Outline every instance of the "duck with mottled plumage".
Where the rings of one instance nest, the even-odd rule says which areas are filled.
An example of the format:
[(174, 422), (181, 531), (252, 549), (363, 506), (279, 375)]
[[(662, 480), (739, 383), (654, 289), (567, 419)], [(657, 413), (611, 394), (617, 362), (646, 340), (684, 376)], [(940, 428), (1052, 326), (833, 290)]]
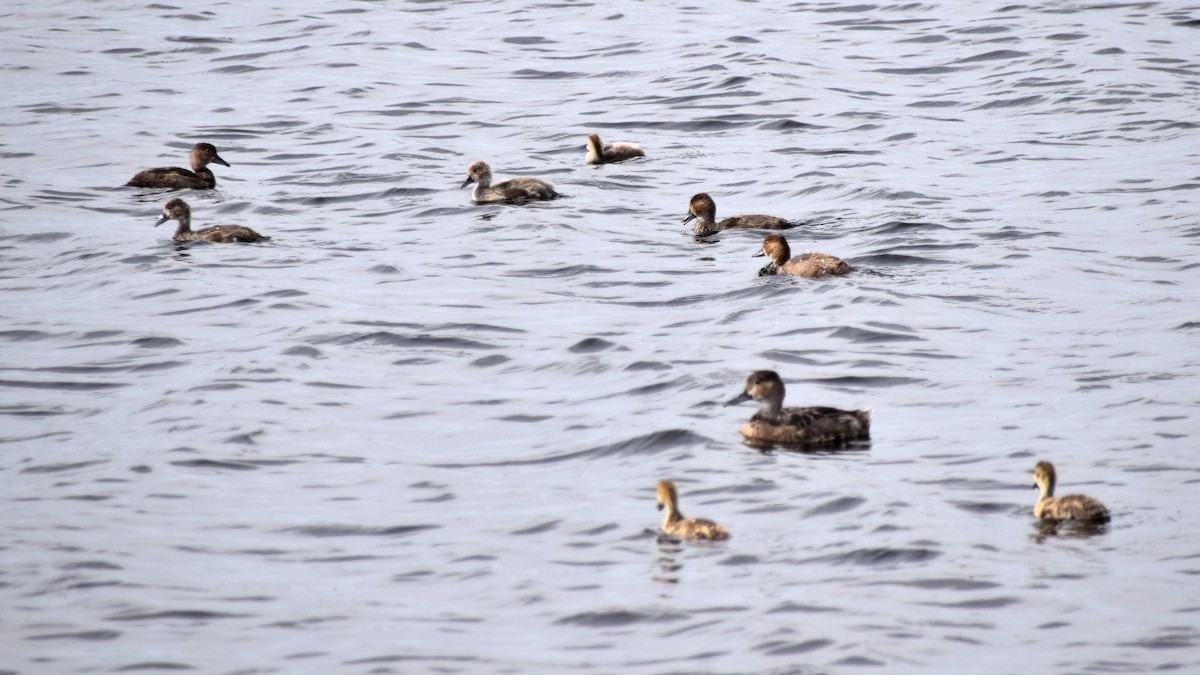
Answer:
[(657, 486), (657, 510), (667, 510), (661, 530), (667, 535), (688, 539), (711, 540), (724, 540), (729, 538), (728, 530), (721, 525), (711, 520), (700, 518), (686, 518), (679, 512), (677, 489), (672, 480), (660, 480)]
[(530, 177), (520, 177), (509, 179), (493, 185), (493, 176), (489, 165), (483, 161), (476, 161), (469, 166), (466, 180), (461, 184), (460, 189), (475, 182), (475, 187), (472, 192), (472, 200), (477, 203), (498, 202), (518, 202), (538, 200), (550, 200), (559, 196), (551, 184), (541, 179)]
[(773, 216), (763, 215), (743, 215), (726, 218), (717, 223), (716, 218), (716, 205), (710, 195), (702, 192), (694, 195), (689, 202), (689, 212), (683, 220), (685, 224), (696, 218), (694, 233), (696, 237), (707, 236), (726, 229), (785, 229), (795, 225), (786, 219)]
[(635, 144), (620, 142), (609, 144), (604, 144), (598, 134), (591, 134), (587, 139), (587, 149), (586, 164), (600, 164), (620, 162), (638, 157), (644, 157), (645, 153), (643, 149)]
[(220, 157), (214, 145), (207, 143), (197, 143), (190, 152), (191, 171), (178, 167), (164, 167), (142, 170), (126, 183), (126, 186), (147, 188), (198, 189), (213, 189), (216, 184), (215, 175), (207, 168), (210, 163), (217, 163), (227, 167), (231, 165)]
[(251, 229), (240, 225), (220, 225), (208, 227), (193, 232), (190, 227), (191, 213), (189, 205), (181, 199), (174, 198), (165, 203), (162, 215), (156, 223), (155, 227), (169, 220), (175, 220), (179, 223), (173, 237), (174, 241), (189, 241), (200, 240), (220, 243), (239, 242), (257, 242), (269, 239)]
[(764, 370), (751, 373), (747, 378), (743, 392), (725, 405), (732, 405), (753, 399), (760, 402), (759, 410), (739, 429), (743, 436), (751, 442), (798, 446), (804, 446), (846, 442), (869, 438), (871, 409), (850, 411), (827, 407), (783, 407), (785, 388), (779, 375), (775, 371)]
[(769, 234), (764, 238), (761, 251), (755, 257), (767, 256), (773, 261), (760, 270), (760, 276), (783, 274), (814, 278), (832, 275), (844, 275), (850, 273), (853, 269), (848, 263), (832, 255), (814, 252), (804, 253), (792, 259), (789, 245), (785, 237), (779, 234)]
[(1110, 521), (1110, 512), (1099, 500), (1089, 496), (1078, 494), (1055, 497), (1056, 477), (1055, 467), (1049, 461), (1041, 461), (1036, 464), (1034, 472), (1034, 488), (1040, 488), (1041, 492), (1039, 498), (1034, 507), (1034, 517), (1045, 520), (1072, 520), (1088, 523), (1100, 524)]

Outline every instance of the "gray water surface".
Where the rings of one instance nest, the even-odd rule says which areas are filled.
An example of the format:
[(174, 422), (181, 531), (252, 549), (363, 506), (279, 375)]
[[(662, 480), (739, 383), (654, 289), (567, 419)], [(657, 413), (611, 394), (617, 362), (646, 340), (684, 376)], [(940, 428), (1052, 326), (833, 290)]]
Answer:
[[(1168, 3), (914, 4), (359, 2), (226, 3), (196, 7), (69, 1), (9, 4), (0, 14), (0, 299), (0, 670), (22, 673), (143, 672), (643, 672), (1132, 673), (1200, 670), (1200, 548), (1190, 516), (1199, 508), (1200, 347), (1200, 7)], [(856, 450), (762, 451), (744, 445), (737, 431), (753, 406), (724, 407), (751, 370), (779, 370), (793, 403), (873, 408), (872, 443)], [(858, 271), (831, 281), (757, 277), (762, 232), (732, 231), (698, 242), (681, 222), (690, 196), (706, 190), (723, 216), (764, 212), (809, 223), (788, 233), (794, 251), (820, 250), (847, 258)], [(1097, 533), (1040, 528), (1033, 518), (1032, 465), (1041, 458), (1057, 463), (1063, 492), (1083, 491), (1107, 502), (1115, 520)], [(473, 205), (460, 185), (470, 162), (484, 159), (500, 177), (532, 174), (552, 181), (565, 198), (531, 205)], [(213, 142), (232, 167), (215, 166), (218, 190), (174, 192), (121, 187), (140, 168), (182, 164), (195, 141)], [(171, 195), (190, 202), (196, 226), (236, 221), (273, 237), (263, 245), (174, 244), (154, 222)], [(709, 545), (659, 539), (653, 488), (660, 477), (679, 483), (683, 512), (724, 522), (733, 540)], [(643, 144), (647, 159), (594, 168), (583, 164), (585, 136)]]

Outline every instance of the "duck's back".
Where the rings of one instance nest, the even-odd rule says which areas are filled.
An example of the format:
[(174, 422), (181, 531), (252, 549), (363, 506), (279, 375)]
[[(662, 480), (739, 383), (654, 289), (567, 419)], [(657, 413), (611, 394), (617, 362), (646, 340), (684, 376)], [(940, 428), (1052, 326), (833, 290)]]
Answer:
[(517, 177), (495, 184), (488, 189), (489, 194), (494, 194), (499, 199), (515, 201), (528, 200), (550, 200), (556, 198), (558, 194), (550, 183), (537, 178), (527, 177)]
[(605, 144), (603, 148), (603, 156), (594, 160), (589, 159), (589, 163), (597, 164), (604, 163), (614, 163), (645, 156), (644, 150), (639, 146), (629, 143), (617, 142), (619, 143)]
[(218, 225), (201, 229), (192, 233), (191, 239), (222, 243), (241, 242), (260, 242), (268, 238), (247, 227), (238, 225)]
[(802, 445), (836, 443), (869, 438), (871, 410), (849, 411), (826, 407), (785, 408), (778, 423), (764, 418), (757, 414), (742, 426), (741, 432), (746, 438), (790, 445)]
[(853, 269), (849, 264), (837, 257), (822, 253), (807, 253), (793, 258), (777, 270), (783, 274), (807, 277), (818, 277), (830, 275), (844, 275), (850, 273)]
[(206, 170), (198, 174), (190, 170), (178, 167), (160, 167), (139, 171), (125, 186), (152, 188), (194, 189), (212, 189), (216, 183), (214, 173)]
[(754, 214), (735, 216), (723, 219), (718, 225), (718, 229), (786, 229), (792, 227), (793, 223), (782, 218), (766, 215)]
[(714, 521), (702, 518), (694, 518), (675, 521), (664, 528), (664, 532), (670, 535), (683, 538), (715, 541), (728, 539), (729, 535), (727, 530), (722, 526)]
[(1056, 520), (1072, 520), (1096, 523), (1102, 523), (1110, 521), (1110, 514), (1107, 508), (1098, 500), (1089, 496), (1076, 494), (1059, 497), (1050, 497), (1039, 501), (1035, 510), (1035, 517)]

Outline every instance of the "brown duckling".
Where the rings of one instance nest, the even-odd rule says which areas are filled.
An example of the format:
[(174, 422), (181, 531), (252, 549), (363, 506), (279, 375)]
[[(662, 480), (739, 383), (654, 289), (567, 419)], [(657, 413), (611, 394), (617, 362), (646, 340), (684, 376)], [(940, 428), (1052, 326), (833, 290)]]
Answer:
[(689, 212), (682, 222), (686, 224), (692, 220), (697, 219), (694, 229), (695, 236), (707, 236), (722, 230), (736, 228), (761, 229), (784, 229), (794, 226), (791, 222), (779, 217), (764, 215), (750, 215), (732, 216), (717, 223), (715, 202), (708, 194), (702, 192), (695, 195), (689, 200)]
[(169, 220), (175, 220), (179, 223), (172, 239), (176, 241), (202, 240), (221, 243), (236, 242), (257, 242), (269, 239), (251, 229), (240, 225), (220, 225), (208, 227), (197, 231), (192, 231), (190, 227), (191, 211), (189, 205), (181, 199), (174, 198), (165, 203), (162, 215), (156, 223), (155, 227)]
[(492, 185), (493, 176), (489, 165), (483, 161), (476, 161), (469, 166), (466, 180), (461, 184), (460, 189), (472, 183), (477, 184), (472, 193), (472, 200), (477, 203), (496, 202), (515, 202), (535, 200), (550, 200), (556, 198), (558, 194), (550, 183), (537, 178), (527, 177), (517, 177)]
[(177, 167), (164, 167), (148, 169), (138, 172), (125, 186), (150, 188), (195, 189), (213, 189), (216, 184), (215, 176), (207, 167), (211, 162), (229, 167), (229, 163), (220, 157), (214, 145), (207, 143), (197, 143), (190, 152), (191, 171)]
[(590, 134), (587, 139), (587, 151), (586, 164), (600, 164), (620, 162), (637, 157), (644, 157), (645, 153), (643, 149), (635, 144), (621, 142), (610, 144), (603, 144), (598, 134)]
[(801, 407), (783, 408), (785, 389), (780, 376), (774, 371), (764, 370), (751, 373), (746, 380), (744, 391), (725, 405), (731, 405), (754, 399), (760, 402), (759, 409), (739, 430), (749, 441), (799, 446), (844, 442), (869, 438), (871, 411), (867, 409), (849, 411), (826, 407)]
[(813, 278), (831, 275), (844, 275), (854, 270), (849, 264), (838, 258), (829, 254), (810, 252), (792, 258), (789, 245), (784, 236), (780, 234), (770, 234), (764, 237), (761, 252), (754, 257), (768, 256), (773, 261), (760, 271), (760, 275), (773, 275), (777, 274), (801, 276)]
[(1041, 493), (1033, 511), (1036, 518), (1047, 520), (1073, 520), (1089, 523), (1104, 523), (1110, 521), (1110, 514), (1107, 508), (1098, 500), (1090, 496), (1075, 494), (1058, 497), (1053, 497), (1056, 484), (1056, 472), (1054, 466), (1049, 461), (1038, 461), (1034, 471), (1034, 488), (1040, 488)]
[(661, 529), (665, 534), (686, 539), (713, 540), (725, 540), (730, 536), (726, 528), (711, 520), (699, 518), (686, 519), (678, 510), (678, 499), (676, 485), (670, 480), (660, 480), (657, 486), (657, 506), (658, 510), (666, 509), (666, 515)]

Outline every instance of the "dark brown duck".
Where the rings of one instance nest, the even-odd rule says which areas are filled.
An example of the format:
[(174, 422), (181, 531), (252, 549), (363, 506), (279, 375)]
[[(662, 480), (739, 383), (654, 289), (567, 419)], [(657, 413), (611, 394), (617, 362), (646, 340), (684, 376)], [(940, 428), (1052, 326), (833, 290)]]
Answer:
[(698, 237), (711, 235), (722, 230), (735, 228), (750, 229), (785, 229), (795, 225), (788, 220), (774, 216), (756, 214), (733, 216), (716, 222), (716, 206), (712, 198), (706, 193), (697, 193), (689, 200), (689, 212), (682, 222), (686, 224), (695, 218), (694, 234)]
[(229, 167), (229, 163), (220, 157), (214, 145), (207, 143), (197, 143), (190, 152), (190, 163), (192, 170), (176, 167), (164, 167), (148, 169), (138, 172), (125, 186), (149, 188), (194, 189), (213, 189), (216, 184), (215, 175), (207, 167), (211, 162)]
[(837, 443), (869, 438), (871, 411), (867, 409), (851, 411), (827, 407), (783, 407), (785, 388), (779, 375), (773, 371), (764, 370), (751, 373), (746, 380), (744, 391), (725, 405), (732, 405), (753, 399), (760, 402), (759, 410), (739, 429), (743, 436), (753, 442), (797, 446)]

